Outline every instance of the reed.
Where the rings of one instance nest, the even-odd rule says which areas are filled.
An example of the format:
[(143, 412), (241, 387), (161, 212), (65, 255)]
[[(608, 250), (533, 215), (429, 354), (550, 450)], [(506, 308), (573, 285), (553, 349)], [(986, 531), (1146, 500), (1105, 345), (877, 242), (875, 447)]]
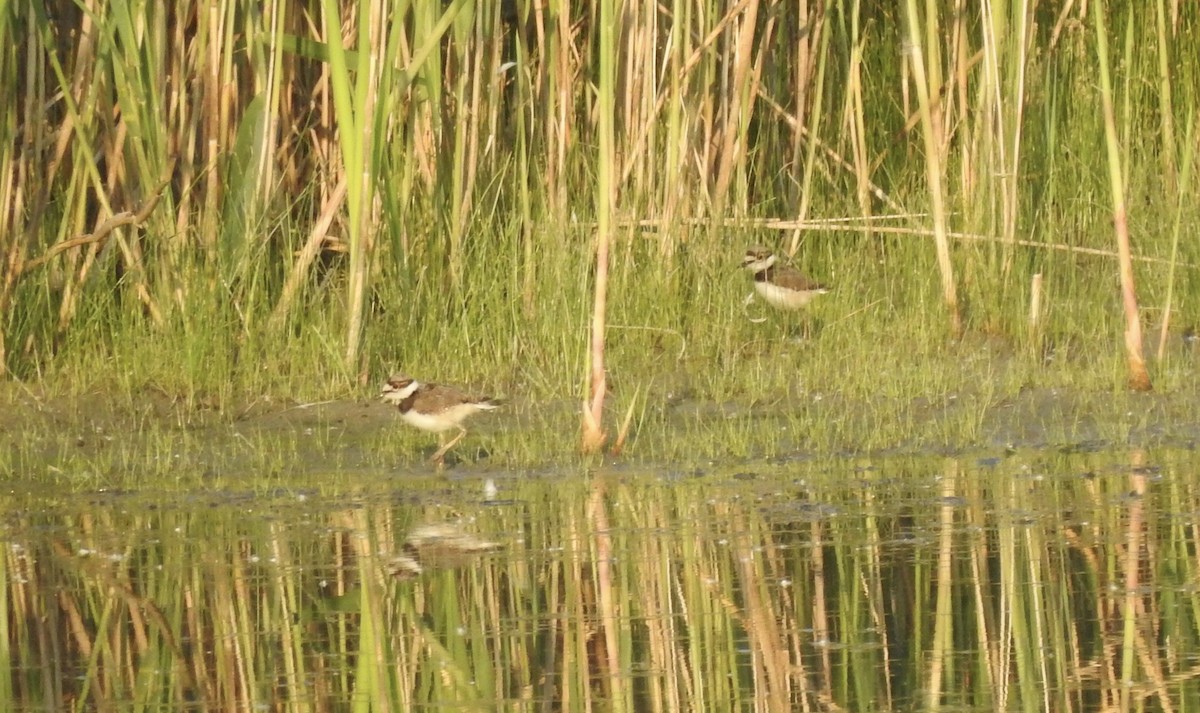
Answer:
[(605, 0), (600, 4), (599, 75), (597, 100), (598, 148), (595, 202), (596, 226), (595, 240), (594, 295), (591, 319), (588, 374), (589, 388), (583, 411), (581, 449), (586, 453), (595, 453), (602, 448), (607, 438), (603, 425), (603, 410), (607, 388), (606, 362), (607, 302), (609, 282), (610, 247), (613, 237), (612, 217), (618, 201), (614, 178), (616, 156), (614, 144), (615, 98), (615, 48), (616, 18), (613, 0)]
[(912, 79), (917, 95), (917, 108), (924, 148), (925, 179), (927, 183), (939, 275), (941, 279), (942, 295), (949, 315), (951, 332), (956, 338), (962, 334), (963, 327), (953, 266), (949, 247), (944, 169), (945, 159), (943, 155), (948, 139), (945, 127), (952, 119), (938, 95), (943, 88), (941, 59), (939, 13), (935, 3), (927, 2), (923, 16), (918, 14), (917, 0), (907, 0), (905, 7), (905, 55), (913, 75)]
[[(1109, 180), (1113, 206), (1113, 220), (1117, 244), (1122, 303), (1125, 319), (1125, 347), (1129, 370), (1129, 388), (1140, 391), (1151, 391), (1152, 385), (1146, 366), (1143, 351), (1141, 323), (1131, 257), (1132, 253), (1127, 214), (1125, 181), (1114, 104), (1114, 89), (1110, 71), (1107, 31), (1105, 23), (1106, 7), (1101, 2), (1093, 14), (1097, 38), (1096, 46), (1101, 84), (1102, 113), (1104, 121)], [(1132, 25), (1126, 37), (1132, 42)]]
[[(755, 3), (634, 8), (584, 3), (567, 6), (324, 2), (317, 17), (298, 6), (227, 0), (212, 6), (186, 1), (140, 13), (128, 3), (6, 7), (0, 24), (0, 159), (0, 369), (48, 394), (110, 391), (132, 406), (156, 394), (232, 417), (264, 397), (301, 403), (362, 395), (392, 368), (525, 396), (532, 405), (579, 401), (580, 374), (589, 374), (589, 412), (598, 424), (630, 412), (635, 400), (647, 406), (623, 453), (669, 451), (669, 404), (676, 393), (719, 404), (778, 403), (812, 444), (835, 447), (867, 438), (882, 444), (921, 424), (912, 401), (969, 392), (983, 375), (998, 379), (988, 404), (1015, 397), (1027, 386), (1079, 390), (1096, 401), (1126, 379), (1111, 368), (1113, 336), (1129, 328), (1112, 312), (1119, 256), (1141, 292), (1139, 320), (1161, 324), (1154, 385), (1167, 394), (1188, 386), (1184, 361), (1169, 359), (1196, 318), (1198, 245), (1171, 237), (1196, 200), (1187, 128), (1198, 94), (1186, 36), (1199, 10), (1190, 4), (1073, 4), (1053, 12), (1028, 4), (951, 8), (944, 3), (802, 3), (782, 16)], [(739, 302), (749, 289), (734, 267), (743, 247), (772, 242), (837, 288), (813, 315), (824, 326), (805, 349), (786, 343), (777, 323), (751, 327)], [(1118, 176), (1132, 245), (1114, 251), (1096, 191), (1112, 194)], [(885, 393), (850, 419), (882, 430), (855, 434), (810, 401), (820, 391), (855, 404)], [(530, 413), (554, 432), (508, 442), (531, 458), (554, 459), (568, 425)], [(746, 422), (720, 432), (730, 452), (780, 452)], [(1120, 30), (1124, 45), (1154, 50), (1101, 56), (1101, 20)], [(605, 320), (597, 321), (598, 242), (608, 245)], [(1040, 328), (1028, 329), (1028, 284), (1042, 275)], [(1109, 76), (1107, 112), (1088, 112), (1101, 69)], [(1095, 150), (1108, 117), (1117, 155)], [(1100, 370), (1069, 354), (1105, 354)], [(991, 370), (961, 368), (974, 358), (993, 360)], [(946, 315), (963, 342), (944, 340)], [(606, 389), (597, 389), (591, 369), (602, 368)], [(980, 421), (950, 427), (964, 438)]]

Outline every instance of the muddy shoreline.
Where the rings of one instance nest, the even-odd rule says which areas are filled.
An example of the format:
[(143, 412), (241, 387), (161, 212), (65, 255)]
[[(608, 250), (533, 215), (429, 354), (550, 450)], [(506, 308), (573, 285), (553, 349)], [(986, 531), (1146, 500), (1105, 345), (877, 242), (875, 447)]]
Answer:
[[(18, 478), (96, 462), (109, 471), (137, 467), (140, 460), (159, 461), (168, 450), (176, 471), (231, 472), (243, 468), (261, 469), (265, 450), (273, 467), (293, 473), (380, 469), (421, 473), (429, 471), (422, 459), (436, 447), (435, 439), (406, 428), (390, 407), (373, 399), (343, 399), (306, 403), (260, 398), (225, 411), (154, 392), (122, 397), (100, 393), (46, 398), (26, 388), (10, 387), (0, 402), (0, 443), (9, 455), (6, 470)], [(664, 400), (633, 434), (625, 455), (605, 462), (681, 466), (680, 457), (656, 457), (656, 439), (694, 438), (695, 424), (713, 424), (714, 430), (731, 421), (779, 435), (773, 459), (986, 453), (1017, 449), (1096, 450), (1160, 446), (1193, 450), (1200, 441), (1200, 399), (1197, 394), (1116, 394), (1111, 397), (1050, 390), (1027, 389), (1015, 396), (984, 403), (970, 394), (928, 400), (849, 402), (827, 394), (820, 399), (818, 418), (860, 419), (863, 432), (882, 419), (894, 419), (898, 434), (909, 424), (926, 436), (908, 441), (901, 437), (875, 448), (860, 448), (850, 441), (834, 449), (814, 450), (787, 429), (788, 409), (815, 408), (809, 401), (790, 397), (771, 402), (719, 403), (684, 399)], [(530, 472), (575, 460), (591, 463), (572, 452), (577, 434), (576, 407), (569, 399), (534, 404), (510, 403), (503, 418), (484, 418), (472, 425), (471, 436), (450, 457), (449, 470), (517, 470)], [(498, 451), (515, 434), (549, 443), (547, 462), (515, 462)], [(978, 437), (970, 441), (931, 443), (927, 434), (965, 419), (976, 419)], [(696, 461), (713, 463), (711, 454)]]

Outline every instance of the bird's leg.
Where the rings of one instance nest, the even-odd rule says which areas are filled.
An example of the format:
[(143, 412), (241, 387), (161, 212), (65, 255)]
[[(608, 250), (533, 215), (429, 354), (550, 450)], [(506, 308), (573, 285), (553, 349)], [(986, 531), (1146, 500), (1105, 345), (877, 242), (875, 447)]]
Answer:
[(443, 457), (447, 449), (443, 444), (444, 439), (442, 434), (438, 433), (437, 437), (439, 446), (438, 450), (430, 457), (429, 461), (440, 469), (444, 464)]
[(466, 429), (459, 424), (459, 434), (444, 445), (431, 457), (431, 461), (442, 465), (444, 456), (448, 450), (463, 438), (466, 434)]

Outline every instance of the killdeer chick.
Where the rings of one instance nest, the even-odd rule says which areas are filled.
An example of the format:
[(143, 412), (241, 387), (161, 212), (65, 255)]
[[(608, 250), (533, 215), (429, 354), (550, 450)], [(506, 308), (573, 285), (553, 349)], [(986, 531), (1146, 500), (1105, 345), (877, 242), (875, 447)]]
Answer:
[(769, 304), (780, 309), (793, 310), (804, 308), (816, 297), (829, 291), (828, 287), (809, 278), (798, 270), (787, 266), (777, 266), (777, 256), (770, 249), (759, 246), (748, 248), (742, 264), (753, 275), (755, 291)]
[[(494, 409), (500, 405), (498, 401), (487, 397), (472, 397), (450, 386), (419, 382), (409, 377), (397, 374), (391, 376), (382, 388), (381, 396), (383, 400), (397, 406), (404, 421), (421, 430), (438, 433), (440, 448), (431, 458), (431, 462), (442, 465), (445, 453), (467, 434), (462, 422), (477, 413)], [(460, 433), (442, 446), (442, 432), (457, 428)]]

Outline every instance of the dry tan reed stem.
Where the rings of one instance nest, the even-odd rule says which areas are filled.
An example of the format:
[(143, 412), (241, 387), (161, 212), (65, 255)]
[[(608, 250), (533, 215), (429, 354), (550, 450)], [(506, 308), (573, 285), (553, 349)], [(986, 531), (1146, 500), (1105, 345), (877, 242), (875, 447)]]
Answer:
[[(94, 258), (105, 239), (116, 229), (128, 225), (141, 225), (149, 218), (169, 184), (172, 165), (166, 171), (168, 178), (164, 178), (146, 202), (136, 211), (126, 211), (113, 215), (100, 224), (92, 233), (59, 242), (49, 248), (46, 253), (32, 260), (22, 262), (22, 250), (12, 251), (4, 284), (0, 291), (0, 313), (6, 312), (12, 291), (23, 274), (39, 267), (66, 251), (86, 245), (91, 245), (88, 258), (78, 273), (75, 285), (68, 283), (64, 291), (63, 302), (60, 308), (59, 330), (64, 330), (74, 312), (74, 302), (80, 292), (76, 287), (84, 282)], [(144, 280), (137, 281), (137, 292), (156, 324), (161, 323), (161, 314), (145, 286)], [(2, 330), (0, 330), (0, 357), (4, 355)], [(0, 374), (5, 372), (0, 358)], [(129, 253), (122, 244), (124, 253), (128, 259)]]
[[(713, 27), (700, 43), (696, 45), (692, 53), (685, 62), (681, 73), (681, 82), (685, 80), (691, 72), (704, 58), (704, 51), (719, 39), (726, 26), (748, 5), (756, 0), (740, 0), (737, 5), (729, 9), (726, 13)], [(636, 159), (644, 148), (645, 143), (654, 127), (653, 121), (661, 112), (667, 101), (679, 97), (668, 92), (660, 92), (657, 99), (651, 116), (646, 117), (646, 121), (636, 140), (631, 146), (620, 174), (620, 185), (625, 184), (636, 165)]]
[(1043, 277), (1041, 273), (1035, 273), (1031, 279), (1030, 298), (1029, 330), (1031, 338), (1035, 337), (1040, 328), (1040, 319), (1042, 308), (1043, 282)]
[(42, 255), (17, 266), (16, 271), (17, 276), (41, 266), (58, 255), (70, 249), (101, 242), (117, 228), (129, 225), (138, 225), (143, 224), (157, 204), (161, 197), (164, 186), (160, 188), (145, 205), (136, 212), (126, 211), (114, 215), (104, 221), (91, 233), (56, 243)]
[(613, 0), (601, 2), (600, 19), (600, 80), (596, 105), (598, 117), (598, 169), (595, 198), (597, 217), (595, 252), (595, 278), (590, 349), (590, 402), (583, 407), (581, 450), (586, 453), (593, 453), (602, 449), (606, 436), (602, 425), (604, 400), (606, 395), (605, 350), (609, 254), (613, 214), (617, 193), (617, 184), (613, 182), (616, 168), (614, 102), (616, 21)]
[(586, 453), (598, 452), (603, 446), (606, 436), (602, 425), (604, 401), (607, 387), (604, 361), (605, 341), (605, 322), (607, 295), (608, 267), (608, 241), (606, 232), (597, 238), (596, 281), (593, 307), (590, 354), (591, 367), (590, 378), (590, 402), (585, 402), (583, 409), (583, 428), (581, 450)]
[(1124, 180), (1113, 100), (1113, 89), (1110, 76), (1105, 23), (1106, 8), (1099, 2), (1093, 11), (1097, 41), (1097, 50), (1101, 84), (1100, 95), (1104, 122), (1110, 187), (1113, 203), (1113, 220), (1117, 243), (1122, 302), (1126, 324), (1124, 339), (1129, 375), (1129, 388), (1138, 391), (1150, 391), (1152, 386), (1143, 355), (1142, 333), (1131, 256), (1132, 252), (1128, 227)]
[[(557, 12), (558, 24), (555, 34), (559, 44), (556, 50), (557, 60), (554, 85), (558, 95), (546, 112), (547, 132), (551, 145), (548, 154), (552, 157), (547, 166), (547, 195), (552, 197), (553, 214), (565, 214), (567, 207), (567, 187), (565, 179), (568, 149), (572, 142), (572, 123), (570, 119), (572, 91), (574, 80), (571, 61), (573, 51), (571, 26), (568, 12)], [(539, 34), (539, 41), (544, 40), (544, 34)]]
[[(921, 122), (927, 185), (930, 201), (936, 250), (936, 261), (941, 282), (944, 302), (949, 315), (951, 331), (955, 337), (961, 336), (963, 326), (949, 246), (943, 170), (943, 147), (948, 138), (942, 121), (943, 113), (935, 108), (930, 85), (939, 84), (937, 58), (933, 57), (928, 68), (920, 39), (922, 35), (914, 0), (909, 0), (906, 9), (908, 42), (906, 66), (911, 67), (913, 74), (912, 78), (917, 94)], [(927, 22), (933, 23), (935, 18), (925, 17)], [(931, 49), (935, 42), (930, 41)]]
[(1130, 375), (1129, 384), (1132, 389), (1139, 391), (1148, 391), (1153, 388), (1144, 360), (1142, 333), (1134, 280), (1126, 215), (1123, 208), (1115, 218), (1118, 239), (1122, 302), (1126, 319), (1125, 344)]
[[(881, 215), (809, 220), (762, 218), (743, 218), (718, 220), (716, 224), (725, 227), (767, 230), (790, 231), (801, 229), (811, 231), (856, 231), (880, 234), (920, 237), (934, 237), (933, 230), (893, 226), (880, 226), (873, 224), (877, 221), (926, 217), (924, 213), (907, 213), (900, 215)], [(1030, 240), (1008, 240), (1004, 237), (952, 231), (948, 231), (945, 236), (952, 240), (972, 242), (995, 243), (1116, 259), (1120, 257), (1117, 251), (1071, 245), (1064, 243), (1049, 243)], [(656, 228), (662, 226), (659, 219), (627, 219), (616, 222), (617, 227)], [(1136, 255), (1131, 257), (1134, 263), (1160, 265), (1172, 265), (1171, 259)], [(681, 218), (675, 221), (676, 225), (699, 226), (709, 226), (714, 224), (713, 220)], [(1175, 262), (1175, 266), (1191, 269), (1200, 269), (1200, 263)]]
[(271, 316), (270, 325), (273, 330), (281, 327), (301, 286), (303, 285), (309, 269), (328, 233), (329, 228), (340, 210), (345, 198), (347, 189), (347, 181), (344, 173), (327, 201), (304, 246), (301, 250), (283, 287), (280, 298)]
[(624, 418), (619, 428), (609, 451), (611, 455), (620, 455), (623, 450), (629, 434), (640, 390), (640, 386), (635, 392), (628, 407)]
[(719, 158), (720, 162), (713, 197), (715, 212), (721, 214), (727, 202), (729, 186), (732, 179), (734, 168), (745, 154), (745, 124), (749, 121), (754, 94), (750, 81), (755, 34), (759, 5), (758, 0), (751, 0), (747, 5), (736, 43), (731, 91), (725, 93), (727, 101), (724, 110), (723, 143)]
[[(827, 157), (851, 174), (878, 199), (897, 212), (906, 212), (903, 206), (896, 202), (878, 185), (870, 181), (868, 176), (857, 171), (854, 165), (841, 156), (818, 137), (812, 134), (807, 126), (801, 125), (797, 118), (791, 115), (760, 87), (757, 95), (794, 130), (798, 130), (812, 141), (826, 153)], [(805, 221), (787, 221), (794, 224)], [(799, 230), (801, 226), (795, 226), (791, 229)]]

